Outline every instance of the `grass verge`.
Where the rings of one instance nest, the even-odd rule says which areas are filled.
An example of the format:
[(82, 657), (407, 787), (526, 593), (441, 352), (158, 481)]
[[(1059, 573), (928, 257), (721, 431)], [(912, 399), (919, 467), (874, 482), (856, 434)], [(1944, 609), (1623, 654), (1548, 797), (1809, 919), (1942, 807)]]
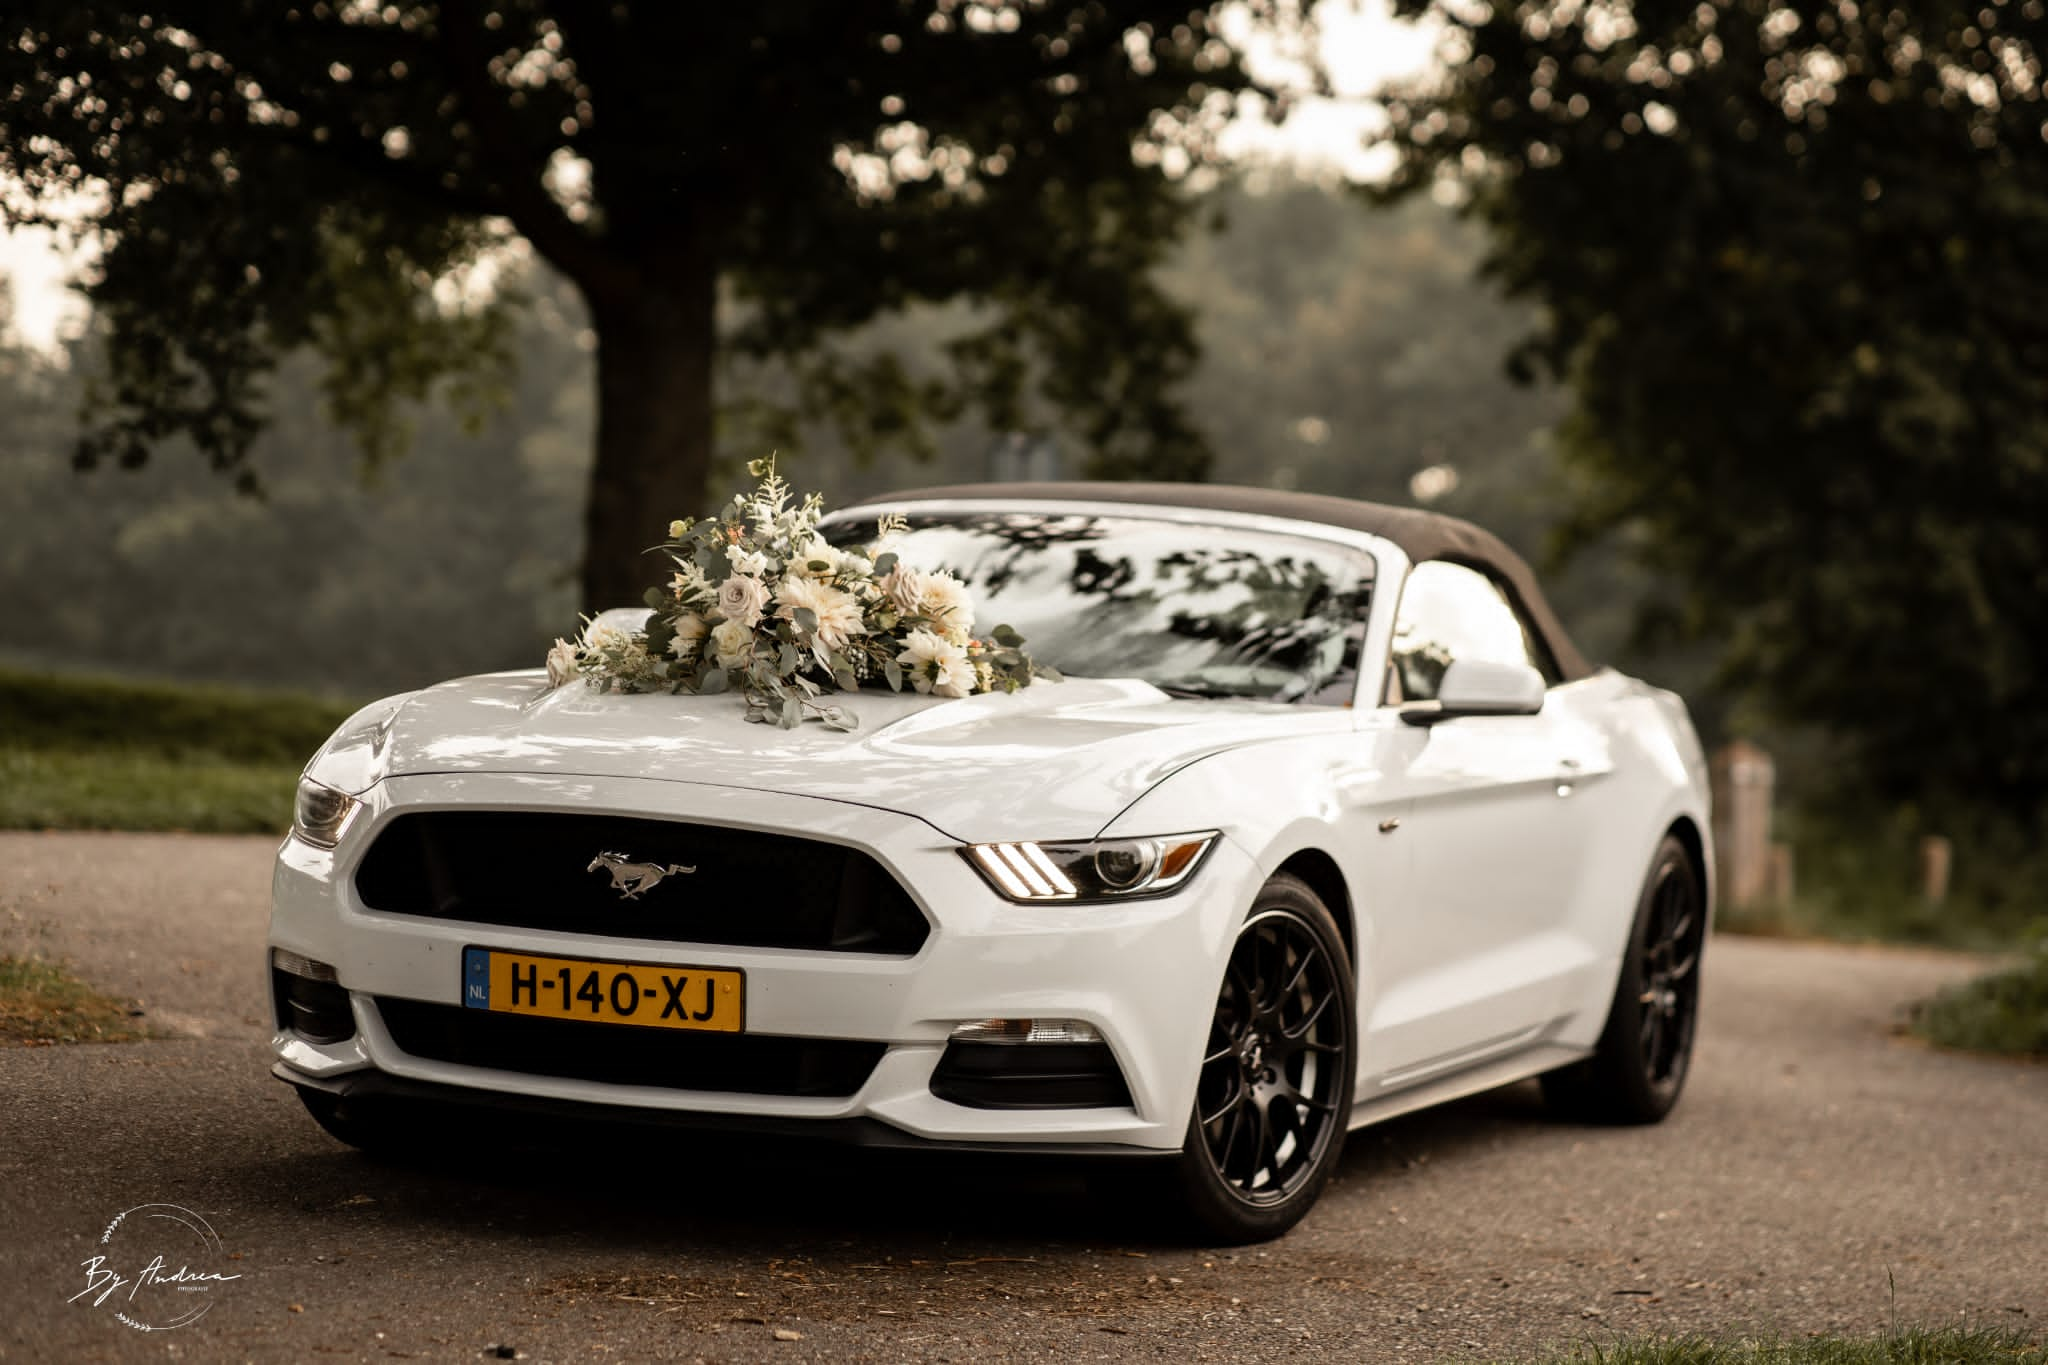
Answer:
[(2022, 963), (1945, 990), (1914, 1007), (1908, 1028), (1914, 1035), (1941, 1047), (2048, 1060), (2048, 940), (2036, 943)]
[(280, 832), (289, 824), (294, 780), (306, 760), (353, 709), (353, 704), (288, 694), (0, 671), (0, 828), (175, 830), (217, 833)]
[(33, 1046), (65, 1043), (134, 1041), (152, 1036), (150, 1030), (139, 1024), (126, 1004), (100, 994), (60, 965), (39, 959), (0, 955), (0, 1046)]
[(1625, 1340), (1609, 1345), (1583, 1347), (1569, 1354), (1550, 1358), (1546, 1365), (2048, 1365), (2048, 1346), (2009, 1331), (1958, 1328), (1929, 1331), (1906, 1329), (1883, 1337), (1864, 1339), (1829, 1337), (1740, 1340), (1700, 1337)]

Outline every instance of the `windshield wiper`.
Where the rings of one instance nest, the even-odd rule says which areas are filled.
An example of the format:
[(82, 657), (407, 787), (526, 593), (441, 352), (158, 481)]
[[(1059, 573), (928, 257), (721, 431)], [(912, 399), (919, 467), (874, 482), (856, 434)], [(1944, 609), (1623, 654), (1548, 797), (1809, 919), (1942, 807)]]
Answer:
[(1256, 699), (1258, 695), (1218, 684), (1196, 681), (1183, 680), (1152, 683), (1156, 688), (1170, 696), (1181, 699)]

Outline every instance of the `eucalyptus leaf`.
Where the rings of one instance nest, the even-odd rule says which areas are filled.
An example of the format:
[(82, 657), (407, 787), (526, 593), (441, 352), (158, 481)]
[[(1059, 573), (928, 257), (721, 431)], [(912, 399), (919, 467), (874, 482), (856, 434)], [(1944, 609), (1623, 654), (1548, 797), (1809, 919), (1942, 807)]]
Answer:
[(855, 674), (849, 670), (842, 669), (834, 672), (833, 677), (835, 684), (842, 690), (850, 692), (858, 690), (859, 682)]
[(712, 663), (700, 672), (697, 682), (697, 690), (704, 695), (724, 693), (728, 687), (727, 670)]
[(844, 708), (836, 706), (821, 708), (820, 715), (821, 721), (832, 729), (848, 732), (856, 730), (859, 724), (858, 717)]
[(780, 651), (778, 661), (780, 673), (787, 675), (796, 673), (800, 665), (800, 658), (794, 646), (789, 644), (784, 644)]
[(992, 633), (992, 638), (997, 644), (1012, 647), (1021, 646), (1024, 642), (1023, 637), (1009, 625), (1004, 624), (996, 626)]
[(795, 625), (805, 633), (815, 633), (818, 627), (818, 619), (814, 611), (808, 608), (798, 607), (793, 614)]
[(649, 587), (643, 595), (643, 603), (651, 609), (659, 610), (668, 604), (668, 594), (662, 589), (658, 587)]
[(803, 711), (802, 703), (793, 697), (782, 702), (779, 720), (781, 728), (796, 728), (801, 722)]
[(903, 672), (899, 664), (893, 658), (885, 661), (883, 668), (885, 680), (892, 691), (901, 692), (903, 685)]
[(878, 555), (873, 562), (872, 574), (876, 577), (884, 577), (894, 570), (897, 565), (899, 557), (894, 551)]

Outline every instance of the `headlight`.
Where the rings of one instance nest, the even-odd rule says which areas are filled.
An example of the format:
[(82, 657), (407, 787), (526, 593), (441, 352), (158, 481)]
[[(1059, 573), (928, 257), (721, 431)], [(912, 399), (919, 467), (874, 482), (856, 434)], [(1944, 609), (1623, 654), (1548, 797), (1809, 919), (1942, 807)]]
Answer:
[(1030, 902), (1136, 897), (1163, 894), (1180, 886), (1194, 874), (1218, 836), (1216, 831), (1168, 836), (1061, 843), (1016, 842), (970, 845), (962, 851), (996, 890), (1013, 901)]
[(297, 787), (294, 829), (307, 842), (326, 848), (333, 848), (345, 833), (360, 807), (360, 802), (355, 798), (302, 776)]

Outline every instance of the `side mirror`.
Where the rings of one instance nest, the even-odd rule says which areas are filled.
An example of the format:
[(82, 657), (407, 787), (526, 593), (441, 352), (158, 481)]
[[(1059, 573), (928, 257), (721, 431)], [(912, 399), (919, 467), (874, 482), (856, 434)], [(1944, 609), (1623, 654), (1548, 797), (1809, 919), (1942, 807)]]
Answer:
[(1540, 673), (1526, 664), (1466, 659), (1452, 661), (1443, 676), (1436, 701), (1416, 703), (1401, 710), (1403, 720), (1414, 725), (1427, 725), (1463, 716), (1535, 715), (1542, 710), (1547, 687)]

